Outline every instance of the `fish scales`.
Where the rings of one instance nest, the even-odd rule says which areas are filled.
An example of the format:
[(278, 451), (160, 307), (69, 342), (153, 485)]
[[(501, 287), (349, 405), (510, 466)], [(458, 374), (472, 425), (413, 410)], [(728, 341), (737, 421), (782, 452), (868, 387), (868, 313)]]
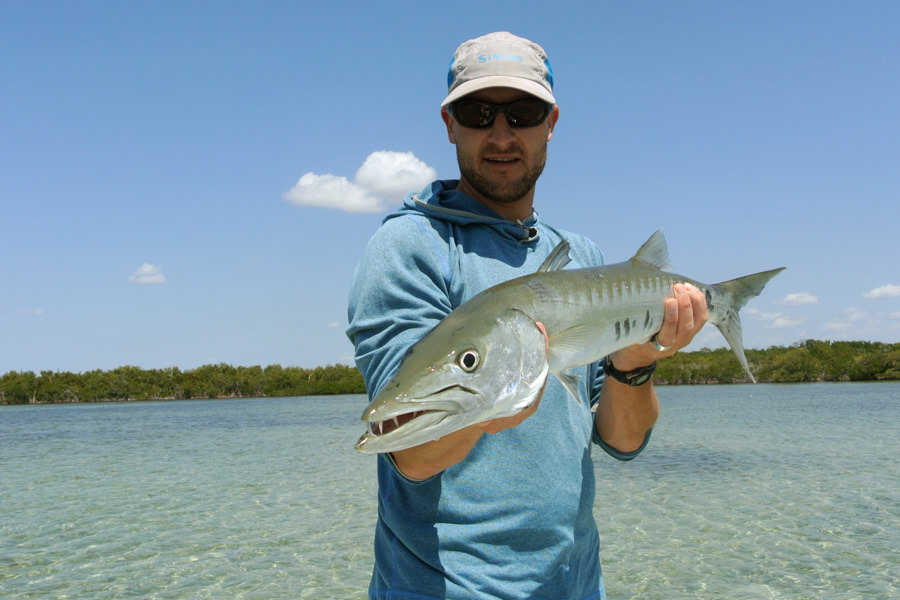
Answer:
[[(522, 307), (526, 313), (534, 315), (546, 326), (551, 348), (551, 373), (592, 362), (624, 346), (649, 341), (662, 323), (664, 298), (671, 295), (673, 283), (687, 278), (660, 277), (652, 273), (641, 273), (639, 268), (614, 266), (565, 271), (546, 274), (543, 278), (545, 288), (552, 286), (557, 290), (555, 295), (567, 299), (558, 311), (547, 305)], [(568, 343), (554, 344), (561, 336), (580, 328), (585, 341), (576, 345)], [(594, 275), (598, 270), (605, 275), (599, 279)]]
[(651, 340), (663, 323), (665, 298), (672, 296), (675, 283), (691, 283), (706, 295), (710, 322), (721, 331), (742, 367), (755, 382), (744, 355), (739, 311), (749, 299), (760, 294), (768, 281), (784, 268), (775, 269), (712, 285), (663, 270), (669, 262), (666, 244), (661, 230), (653, 234), (629, 261), (606, 266), (566, 270), (568, 243), (564, 241), (554, 249), (536, 273), (508, 281), (484, 291), (462, 304), (411, 348), (389, 382), (380, 390), (361, 416), (368, 428), (355, 447), (365, 453), (390, 452), (419, 445), (481, 421), (514, 415), (538, 400), (548, 375), (555, 374), (578, 401), (575, 378), (568, 370), (596, 361), (626, 346)]

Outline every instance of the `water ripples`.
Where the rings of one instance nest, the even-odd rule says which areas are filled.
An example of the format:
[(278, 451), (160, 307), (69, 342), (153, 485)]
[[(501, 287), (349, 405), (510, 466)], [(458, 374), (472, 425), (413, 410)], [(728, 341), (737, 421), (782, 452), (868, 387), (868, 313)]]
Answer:
[[(737, 386), (733, 388), (662, 388), (664, 413), (653, 443), (634, 464), (615, 465), (597, 461), (598, 495), (607, 495), (594, 507), (603, 540), (608, 542), (601, 552), (610, 598), (670, 599), (675, 598), (783, 599), (860, 598), (900, 598), (897, 570), (900, 559), (900, 483), (895, 465), (889, 468), (892, 440), (897, 439), (897, 425), (871, 437), (872, 419), (866, 403), (880, 400), (879, 392), (892, 394), (894, 423), (900, 414), (900, 385), (878, 386)], [(756, 390), (752, 406), (739, 396), (750, 389)], [(744, 402), (739, 411), (729, 407), (729, 399)]]
[[(361, 397), (314, 398), (12, 407), (0, 407), (0, 597), (5, 599), (122, 598), (344, 599), (365, 597), (372, 564), (371, 546), (376, 506), (374, 460), (351, 449), (363, 427), (358, 417), (366, 401)], [(594, 450), (598, 487), (595, 506), (607, 589), (611, 599), (863, 599), (900, 597), (900, 474), (896, 466), (896, 440), (900, 438), (900, 384), (694, 387), (662, 388), (663, 415), (646, 452), (632, 463), (619, 463)]]

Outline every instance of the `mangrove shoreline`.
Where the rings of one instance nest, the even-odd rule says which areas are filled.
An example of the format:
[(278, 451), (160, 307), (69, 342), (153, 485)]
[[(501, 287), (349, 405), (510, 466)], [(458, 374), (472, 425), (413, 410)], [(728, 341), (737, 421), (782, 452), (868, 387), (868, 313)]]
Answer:
[[(145, 370), (134, 366), (124, 366), (109, 371), (95, 370), (81, 373), (42, 371), (38, 373), (12, 371), (0, 376), (0, 404), (36, 404), (299, 396), (351, 394), (366, 393), (362, 377), (355, 367), (340, 364), (310, 369), (277, 365), (242, 367), (218, 364), (183, 371), (175, 367)], [(772, 347), (762, 350), (746, 350), (748, 362), (758, 382), (775, 383), (868, 381), (900, 380), (900, 343), (807, 341), (788, 347)], [(654, 378), (657, 385), (733, 384), (750, 381), (730, 350), (705, 348), (697, 351), (681, 352), (660, 362)]]

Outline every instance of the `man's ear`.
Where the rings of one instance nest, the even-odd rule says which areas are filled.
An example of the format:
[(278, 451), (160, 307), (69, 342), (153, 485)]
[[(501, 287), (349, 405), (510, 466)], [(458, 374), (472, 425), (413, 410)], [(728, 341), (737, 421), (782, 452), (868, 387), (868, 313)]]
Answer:
[(548, 117), (548, 134), (547, 141), (549, 142), (552, 137), (554, 129), (559, 117), (559, 109), (558, 105), (555, 105), (551, 113)]
[(442, 106), (441, 111), (441, 117), (445, 124), (447, 130), (448, 138), (451, 144), (456, 144), (455, 135), (453, 129), (454, 121), (447, 108)]

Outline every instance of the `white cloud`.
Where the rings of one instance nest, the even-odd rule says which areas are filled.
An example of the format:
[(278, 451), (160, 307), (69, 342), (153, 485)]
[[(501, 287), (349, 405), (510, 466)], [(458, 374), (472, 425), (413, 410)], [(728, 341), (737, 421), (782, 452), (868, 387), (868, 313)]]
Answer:
[(781, 313), (764, 313), (760, 315), (767, 323), (767, 327), (778, 329), (792, 327), (802, 324), (805, 320), (801, 319), (793, 319)]
[(825, 323), (824, 328), (828, 330), (837, 331), (845, 331), (852, 330), (862, 336), (878, 330), (880, 326), (880, 315), (873, 315), (865, 311), (860, 310), (855, 307), (850, 307), (843, 310), (843, 318), (835, 318)]
[(294, 187), (282, 195), (283, 199), (297, 205), (330, 208), (353, 213), (370, 213), (385, 211), (392, 205), (400, 204), (408, 193), (417, 191), (438, 177), (436, 171), (409, 152), (378, 151), (370, 154), (356, 173), (354, 182), (349, 181), (346, 177), (329, 174), (320, 175), (310, 172), (302, 176)]
[(135, 283), (142, 284), (158, 284), (165, 283), (166, 279), (161, 272), (161, 267), (156, 266), (149, 263), (144, 263), (129, 276), (129, 280)]
[(781, 314), (775, 314), (767, 326), (771, 328), (778, 329), (793, 327), (797, 326), (803, 323), (804, 319), (793, 319)]
[(779, 329), (794, 327), (802, 324), (804, 319), (791, 318), (779, 312), (769, 313), (760, 313), (757, 309), (749, 308), (742, 313), (751, 318), (763, 321), (768, 328)]
[(45, 309), (36, 308), (30, 308), (26, 309), (18, 310), (17, 309), (16, 314), (25, 315), (42, 315), (45, 313)]
[(294, 187), (283, 195), (284, 199), (292, 203), (302, 206), (309, 206), (340, 209), (349, 212), (377, 212), (383, 210), (383, 203), (378, 197), (343, 177), (328, 174), (318, 175), (311, 172), (302, 176)]
[(823, 324), (823, 328), (830, 332), (841, 336), (845, 339), (896, 341), (896, 332), (900, 331), (900, 312), (868, 312), (852, 306), (843, 310), (843, 314), (835, 317)]
[(355, 178), (356, 182), (376, 195), (389, 201), (401, 202), (407, 194), (418, 191), (437, 177), (436, 171), (410, 153), (392, 152), (383, 151), (371, 153), (357, 172)]
[(788, 306), (800, 306), (817, 304), (819, 301), (817, 297), (811, 294), (804, 292), (799, 293), (793, 293), (789, 294), (777, 304)]
[(824, 329), (834, 331), (847, 331), (850, 327), (850, 323), (833, 320), (828, 322), (823, 325)]
[(871, 290), (863, 294), (863, 297), (867, 299), (878, 299), (885, 298), (900, 297), (900, 285), (888, 284)]
[(846, 320), (850, 322), (857, 322), (869, 319), (870, 315), (868, 312), (860, 310), (855, 307), (850, 307), (846, 309), (845, 308), (844, 312)]

